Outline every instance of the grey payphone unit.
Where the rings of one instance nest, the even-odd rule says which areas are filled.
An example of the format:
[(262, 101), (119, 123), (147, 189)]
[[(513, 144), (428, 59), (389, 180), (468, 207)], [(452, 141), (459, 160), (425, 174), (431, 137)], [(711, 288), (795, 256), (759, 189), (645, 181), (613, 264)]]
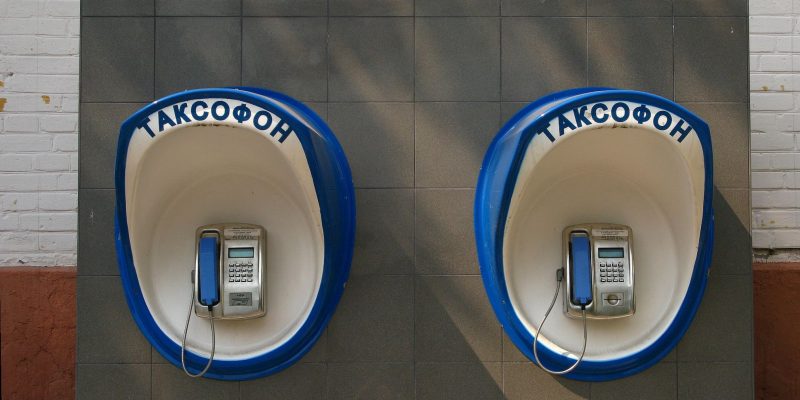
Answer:
[[(613, 319), (631, 316), (635, 313), (633, 246), (633, 236), (631, 228), (625, 225), (605, 223), (585, 223), (566, 227), (562, 232), (563, 258), (564, 268), (557, 268), (555, 294), (535, 334), (533, 344), (533, 354), (539, 366), (547, 372), (556, 375), (562, 375), (571, 372), (580, 364), (584, 357), (588, 338), (587, 332), (586, 319)], [(581, 318), (583, 322), (583, 346), (579, 358), (569, 367), (558, 372), (545, 367), (539, 359), (537, 347), (539, 336), (548, 317), (557, 300), (564, 275), (566, 275), (566, 285), (564, 299), (564, 314), (571, 318)]]
[[(197, 229), (196, 236), (195, 267), (192, 271), (192, 297), (184, 331), (181, 353), (181, 359), (184, 372), (191, 377), (202, 377), (212, 364), (215, 348), (214, 320), (238, 320), (262, 317), (266, 314), (265, 301), (266, 232), (263, 227), (251, 224), (235, 223), (205, 225)], [(197, 374), (189, 373), (185, 363), (185, 347), (192, 310), (199, 317), (210, 320), (212, 339), (211, 353), (205, 368)]]
[[(634, 267), (632, 251), (632, 230), (624, 225), (601, 223), (571, 225), (563, 231), (562, 237), (567, 293), (564, 297), (564, 311), (567, 316), (580, 319), (584, 308), (588, 319), (609, 319), (630, 316), (635, 312), (634, 289)], [(583, 306), (580, 296), (587, 297), (591, 300)]]
[[(209, 291), (218, 290), (221, 307), (217, 305), (212, 312), (215, 319), (245, 319), (259, 317), (265, 315), (264, 288), (264, 269), (266, 233), (262, 227), (249, 224), (211, 224), (197, 229), (197, 256), (194, 274), (195, 291), (201, 295), (195, 297), (194, 310), (199, 317), (210, 318), (211, 314), (206, 304), (201, 302), (205, 294), (203, 290), (207, 287)], [(219, 249), (212, 262), (204, 260), (204, 253), (209, 251), (214, 247)], [(208, 285), (209, 281), (216, 277), (220, 285)]]

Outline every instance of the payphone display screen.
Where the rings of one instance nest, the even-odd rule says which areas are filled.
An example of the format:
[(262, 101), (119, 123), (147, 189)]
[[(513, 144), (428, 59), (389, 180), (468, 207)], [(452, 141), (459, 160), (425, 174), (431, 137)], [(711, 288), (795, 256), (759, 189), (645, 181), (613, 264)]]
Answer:
[(228, 248), (228, 258), (254, 258), (254, 247), (242, 247), (240, 248)]
[(618, 248), (598, 248), (598, 258), (624, 258), (624, 249), (620, 247)]

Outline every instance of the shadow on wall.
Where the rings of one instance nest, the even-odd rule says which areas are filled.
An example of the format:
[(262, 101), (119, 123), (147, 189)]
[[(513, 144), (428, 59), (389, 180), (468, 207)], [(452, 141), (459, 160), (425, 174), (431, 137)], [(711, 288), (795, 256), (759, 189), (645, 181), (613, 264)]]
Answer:
[[(405, 128), (391, 109), (369, 104), (334, 104), (329, 109), (359, 108), (368, 114), (355, 115), (355, 110), (350, 110), (355, 121), (339, 121), (338, 116), (327, 118), (342, 142), (353, 170), (358, 196), (376, 196), (367, 189), (390, 181), (395, 188), (414, 188), (414, 247), (410, 258), (401, 240), (392, 251), (401, 253), (400, 258), (407, 260), (413, 257), (413, 291), (378, 294), (367, 288), (365, 275), (352, 276), (340, 307), (334, 315), (329, 334), (329, 362), (351, 359), (374, 359), (378, 353), (400, 359), (409, 359), (415, 363), (416, 392), (411, 398), (469, 398), (492, 399), (516, 398), (531, 393), (548, 393), (558, 397), (589, 397), (589, 384), (549, 376), (524, 358), (510, 342), (503, 343), (503, 334), (484, 291), (479, 273), (472, 225), (474, 189), (478, 173), (486, 149), (502, 123), (501, 111), (498, 103), (418, 103), (413, 111), (415, 148), (408, 149), (407, 137), (394, 131)], [(383, 82), (374, 78), (365, 66), (370, 62), (348, 48), (343, 53), (339, 68), (357, 72), (358, 84), (352, 86), (356, 97), (370, 98), (380, 91)], [(410, 297), (413, 305), (412, 328), (410, 332), (400, 327), (395, 332), (383, 332), (393, 316), (372, 309), (374, 297), (392, 296), (388, 301), (393, 309)], [(408, 161), (381, 157), (381, 151), (406, 150), (415, 153), (413, 180), (389, 164)], [(362, 255), (371, 249), (357, 240), (353, 271), (362, 274), (387, 273), (406, 273), (400, 270), (388, 271), (378, 265), (361, 265)], [(391, 336), (411, 335), (413, 358), (407, 357), (391, 337), (380, 347), (370, 350), (372, 338), (384, 334)], [(358, 216), (359, 225), (377, 231), (392, 221), (371, 208)], [(369, 396), (390, 393), (385, 386), (363, 379), (340, 384), (360, 386), (352, 392)], [(462, 76), (440, 69), (435, 72), (443, 89), (463, 85)], [(422, 61), (434, 68), (451, 63), (437, 61), (437, 56), (448, 54), (445, 48), (419, 51), (434, 57)], [(563, 42), (553, 51), (585, 52), (584, 36), (565, 46)], [(376, 235), (359, 230), (356, 237), (372, 244), (380, 239)], [(518, 377), (511, 386), (506, 382), (507, 395), (503, 394), (504, 372)], [(505, 352), (511, 361), (504, 364)], [(376, 169), (382, 176), (374, 180)], [(473, 113), (483, 118), (470, 118)], [(549, 82), (542, 76), (542, 84)]]
[[(486, 148), (503, 122), (498, 103), (488, 103), (488, 109), (480, 104), (446, 103), (418, 103), (414, 109), (415, 131), (414, 188), (415, 216), (413, 314), (413, 354), (417, 398), (460, 398), (493, 399), (516, 398), (534, 393), (544, 393), (563, 398), (589, 398), (590, 384), (551, 376), (529, 362), (504, 336), (486, 296), (479, 273), (472, 225), (474, 190), (463, 187), (474, 187)], [(363, 139), (380, 140), (383, 149), (400, 149), (407, 145), (400, 136), (388, 133), (384, 130), (374, 132), (374, 137), (351, 137), (347, 129), (337, 129), (338, 121), (332, 118), (332, 127), (342, 141), (351, 164), (357, 187), (372, 186), (366, 176), (373, 176), (375, 169), (385, 165), (386, 159), (369, 159), (372, 144), (365, 144)], [(372, 80), (368, 70), (363, 67), (369, 60), (358, 59), (359, 55), (348, 49), (340, 67), (354, 71), (360, 80), (352, 87), (367, 99), (383, 85), (380, 80)], [(441, 67), (449, 64), (436, 56), (446, 57), (446, 48), (420, 51), (435, 56), (422, 61), (432, 69), (443, 88), (458, 87), (464, 78)], [(348, 299), (356, 295), (354, 284), (345, 291), (342, 307), (335, 315), (331, 330), (335, 331), (357, 311), (349, 308), (369, 308), (363, 298), (356, 301)], [(374, 107), (369, 114), (357, 116), (359, 127), (397, 127), (396, 115)], [(572, 42), (542, 40), (542, 43), (560, 43), (547, 51), (570, 54), (563, 58), (585, 52), (585, 37), (573, 37)], [(404, 176), (397, 169), (387, 168), (382, 179), (394, 182), (403, 181)], [(475, 124), (483, 121), (469, 118), (471, 114), (493, 119), (485, 129), (475, 129)], [(547, 86), (550, 80), (543, 75), (538, 83), (544, 92), (564, 88)], [(385, 221), (363, 221), (375, 214), (359, 214), (359, 224), (378, 225)], [(365, 387), (368, 382), (362, 382), (365, 386), (355, 392), (375, 394), (382, 389)], [(359, 259), (359, 251), (368, 249), (357, 242), (355, 260)], [(353, 332), (349, 341), (359, 341), (359, 332)], [(514, 375), (513, 383), (504, 379), (504, 374)], [(333, 333), (332, 346), (339, 340)], [(354, 264), (354, 272), (363, 266)], [(447, 149), (443, 155), (437, 149)], [(382, 330), (374, 326), (365, 329)]]

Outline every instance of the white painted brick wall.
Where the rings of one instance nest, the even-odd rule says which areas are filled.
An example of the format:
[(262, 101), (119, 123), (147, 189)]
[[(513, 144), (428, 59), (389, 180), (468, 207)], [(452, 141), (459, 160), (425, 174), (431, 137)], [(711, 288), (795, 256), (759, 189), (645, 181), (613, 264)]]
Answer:
[(78, 132), (79, 0), (0, 0), (0, 266), (19, 265), (75, 265), (77, 242), (77, 168)]

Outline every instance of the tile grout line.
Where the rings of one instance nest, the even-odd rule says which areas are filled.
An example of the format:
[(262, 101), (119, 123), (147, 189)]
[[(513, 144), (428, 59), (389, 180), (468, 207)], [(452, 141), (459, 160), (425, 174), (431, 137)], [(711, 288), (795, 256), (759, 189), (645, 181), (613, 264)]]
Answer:
[[(674, 0), (673, 0), (671, 5), (672, 9), (672, 41), (671, 45), (672, 59), (672, 100), (676, 101), (677, 97), (676, 88), (675, 57), (676, 37), (676, 28), (675, 11)], [(680, 397), (679, 390), (679, 376), (677, 363), (679, 360), (679, 353), (677, 343), (672, 351), (675, 351), (675, 359), (676, 363), (675, 368), (675, 397), (676, 399)]]
[(411, 339), (412, 344), (411, 349), (412, 385), (411, 390), (413, 399), (417, 399), (418, 395), (417, 385), (416, 356), (416, 300), (417, 258), (416, 237), (417, 207), (416, 209), (417, 193), (417, 165), (416, 150), (417, 116), (416, 112), (417, 108), (416, 85), (417, 77), (416, 65), (417, 61), (416, 23), (417, 19), (416, 12), (416, 0), (414, 0), (412, 6), (412, 91), (413, 107), (412, 112), (414, 124), (412, 132), (413, 152), (412, 180), (414, 187), (412, 191), (412, 211), (413, 209), (411, 234), (412, 244), (412, 249), (411, 292), (411, 324), (412, 326)]

